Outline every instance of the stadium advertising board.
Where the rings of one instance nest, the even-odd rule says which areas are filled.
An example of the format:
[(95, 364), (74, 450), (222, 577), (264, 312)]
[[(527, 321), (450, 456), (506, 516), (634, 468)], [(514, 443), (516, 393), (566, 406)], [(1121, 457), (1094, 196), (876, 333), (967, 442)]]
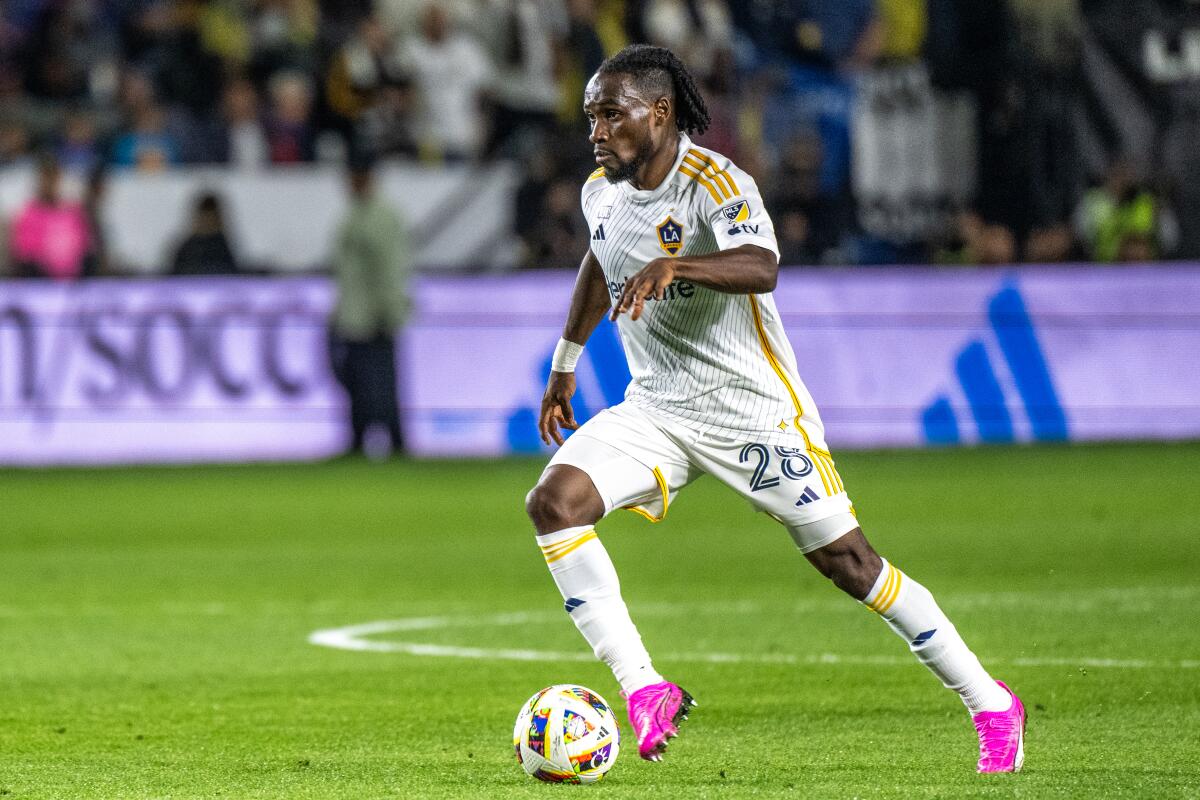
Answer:
[(159, 281), (88, 281), (70, 287), (37, 282), (0, 282), (0, 462), (12, 464), (166, 462), (312, 459), (336, 452), (344, 442), (343, 397), (328, 371), (324, 325), (331, 295), (326, 281), (297, 279), (180, 279)]
[[(821, 410), (832, 447), (916, 447), (939, 444), (1045, 440), (1170, 439), (1200, 436), (1200, 373), (1193, 364), (1200, 345), (1200, 267), (1169, 265), (1131, 268), (1034, 267), (1017, 270), (858, 269), (853, 271), (787, 270), (781, 276), (775, 298), (798, 359), (800, 373)], [(410, 442), (422, 453), (483, 455), (544, 449), (535, 436), (534, 421), (551, 355), (569, 299), (573, 275), (535, 273), (498, 278), (431, 282), (422, 288), (419, 319), (408, 333)], [(606, 320), (590, 341), (578, 369), (577, 417), (583, 418), (621, 399), (628, 377), (616, 331)]]
[[(805, 381), (821, 408), (832, 447), (907, 447), (988, 442), (1200, 438), (1200, 374), (1194, 363), (1200, 344), (1200, 266), (1166, 265), (1157, 267), (942, 271), (926, 270), (784, 271), (776, 296)], [(0, 462), (24, 464), (319, 458), (336, 454), (347, 442), (343, 394), (329, 372), (325, 326), (333, 289), (322, 279), (243, 279), (91, 281), (73, 286), (0, 282)], [(535, 417), (574, 275), (537, 272), (505, 276), (424, 279), (415, 286), (416, 315), (403, 337), (398, 369), (407, 440), (415, 455), (487, 456), (546, 449), (536, 439)], [(578, 369), (577, 418), (619, 401), (629, 378), (616, 329), (605, 320), (589, 344)]]

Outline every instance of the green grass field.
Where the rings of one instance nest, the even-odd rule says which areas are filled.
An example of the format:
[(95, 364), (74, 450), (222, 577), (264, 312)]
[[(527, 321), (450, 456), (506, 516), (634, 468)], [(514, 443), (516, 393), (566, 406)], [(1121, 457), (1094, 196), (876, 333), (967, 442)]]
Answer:
[[(517, 707), (536, 689), (554, 682), (583, 682), (618, 702), (612, 675), (592, 660), (565, 613), (523, 516), (523, 495), (541, 470), (541, 461), (457, 462), (0, 472), (0, 797), (9, 798), (190, 798), (561, 797), (578, 794), (638, 798), (1200, 797), (1199, 444), (840, 454), (839, 465), (867, 533), (879, 550), (931, 590), (987, 665), (1021, 693), (1030, 711), (1026, 769), (1021, 775), (976, 776), (974, 731), (958, 699), (940, 687), (879, 620), (819, 578), (778, 527), (708, 478), (685, 490), (662, 525), (619, 512), (599, 529), (621, 573), (625, 594), (660, 670), (692, 691), (701, 704), (661, 765), (641, 762), (623, 723), (626, 748), (607, 779), (593, 787), (539, 785), (520, 772), (510, 746)], [(369, 637), (374, 642), (553, 651), (573, 657), (526, 661), (337, 650), (308, 643), (314, 630), (431, 616), (439, 620)]]

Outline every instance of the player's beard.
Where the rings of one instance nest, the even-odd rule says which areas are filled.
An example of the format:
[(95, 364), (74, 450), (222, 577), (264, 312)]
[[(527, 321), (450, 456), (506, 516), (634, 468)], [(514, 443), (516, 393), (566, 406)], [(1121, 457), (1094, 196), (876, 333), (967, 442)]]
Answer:
[(648, 162), (653, 149), (652, 143), (648, 137), (640, 143), (634, 156), (628, 161), (620, 161), (617, 167), (612, 169), (605, 167), (604, 175), (610, 183), (618, 183), (632, 180), (643, 166)]

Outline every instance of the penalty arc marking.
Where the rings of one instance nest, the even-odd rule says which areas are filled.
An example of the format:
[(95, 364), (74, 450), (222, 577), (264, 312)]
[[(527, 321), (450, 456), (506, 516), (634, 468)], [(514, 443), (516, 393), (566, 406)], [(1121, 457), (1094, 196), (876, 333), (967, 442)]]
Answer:
[[(315, 631), (308, 636), (309, 643), (319, 646), (358, 652), (398, 653), (416, 656), (484, 660), (527, 661), (595, 661), (595, 657), (585, 650), (576, 651), (494, 648), (436, 644), (408, 641), (403, 638), (371, 638), (385, 634), (396, 634), (457, 628), (513, 626), (558, 619), (559, 614), (512, 613), (497, 615), (462, 616), (430, 616), (378, 621)], [(829, 653), (792, 654), (778, 653), (755, 654), (711, 652), (680, 652), (659, 656), (664, 660), (711, 663), (750, 664), (881, 666), (908, 666), (916, 663), (911, 656), (891, 655), (848, 655)], [(987, 663), (1029, 667), (1063, 667), (1131, 669), (1200, 669), (1200, 660), (1181, 660), (1121, 659), (1094, 657), (1018, 657), (1014, 658), (986, 658)]]

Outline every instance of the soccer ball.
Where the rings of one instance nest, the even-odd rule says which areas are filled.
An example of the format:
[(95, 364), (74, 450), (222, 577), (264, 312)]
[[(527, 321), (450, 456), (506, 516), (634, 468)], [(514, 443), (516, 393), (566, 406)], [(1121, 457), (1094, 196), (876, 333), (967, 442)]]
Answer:
[(612, 767), (618, 755), (620, 734), (616, 719), (608, 703), (596, 692), (578, 685), (560, 684), (537, 691), (521, 708), (515, 724), (513, 741), (517, 759), (527, 774), (545, 782), (590, 783), (600, 780)]

